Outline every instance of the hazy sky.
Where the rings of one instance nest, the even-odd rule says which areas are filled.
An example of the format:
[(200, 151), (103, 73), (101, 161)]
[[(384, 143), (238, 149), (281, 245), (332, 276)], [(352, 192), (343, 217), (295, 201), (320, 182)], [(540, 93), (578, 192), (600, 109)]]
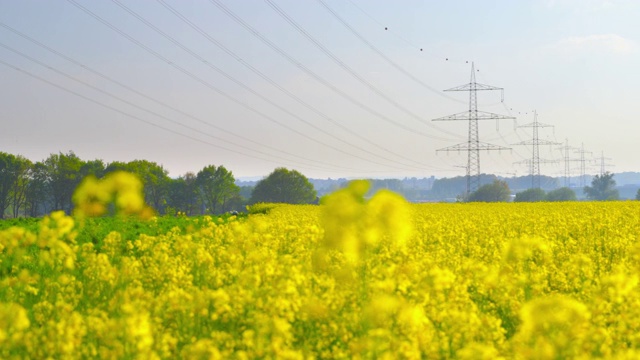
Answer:
[[(511, 145), (532, 138), (531, 128), (515, 128), (532, 122), (535, 109), (540, 122), (556, 127), (539, 129), (540, 140), (561, 142), (593, 152), (586, 158), (605, 156), (615, 172), (638, 170), (640, 59), (640, 1), (628, 0), (508, 0), (394, 1), (364, 0), (102, 0), (0, 0), (0, 151), (19, 154), (37, 162), (52, 153), (72, 151), (85, 160), (124, 161), (143, 159), (159, 162), (175, 177), (211, 164), (225, 166), (237, 177), (262, 176), (283, 165), (315, 178), (361, 177), (448, 176), (465, 175), (466, 153), (443, 153), (436, 150), (468, 141), (468, 122), (435, 122), (431, 119), (468, 110), (469, 93), (441, 91), (470, 82), (471, 62), (475, 62), (477, 82), (504, 88), (504, 103), (500, 91), (479, 91), (479, 110), (515, 116), (517, 120), (483, 121), (479, 125), (480, 141), (514, 149), (481, 153), (481, 171), (506, 175), (528, 175), (528, 165), (515, 163), (531, 158), (531, 147)], [(556, 144), (540, 147), (540, 158), (558, 161), (563, 155)], [(541, 165), (544, 174), (562, 176), (564, 162)], [(588, 173), (599, 173), (600, 161), (589, 163)], [(579, 162), (572, 162), (573, 175), (578, 174)], [(568, 155), (580, 158), (576, 149)]]

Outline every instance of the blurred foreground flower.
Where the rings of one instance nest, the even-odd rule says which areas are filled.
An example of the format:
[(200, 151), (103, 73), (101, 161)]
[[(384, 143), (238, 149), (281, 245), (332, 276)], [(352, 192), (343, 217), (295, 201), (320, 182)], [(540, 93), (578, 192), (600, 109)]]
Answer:
[(322, 199), (323, 208), (322, 217), (322, 222), (324, 229), (324, 245), (328, 248), (333, 248), (341, 250), (349, 261), (356, 263), (366, 251), (378, 248), (382, 243), (387, 242), (392, 246), (401, 248), (405, 246), (407, 239), (411, 236), (413, 228), (413, 220), (410, 206), (403, 197), (388, 190), (382, 190), (378, 192), (367, 202), (364, 197), (370, 186), (369, 182), (361, 180), (351, 182), (348, 186)]
[(93, 176), (87, 176), (74, 192), (73, 199), (75, 207), (75, 214), (80, 217), (85, 216), (101, 216), (108, 212), (112, 205), (116, 214), (131, 215), (137, 215), (144, 219), (150, 219), (154, 214), (153, 209), (144, 203), (143, 188), (142, 182), (133, 174), (122, 171), (110, 173), (100, 180)]

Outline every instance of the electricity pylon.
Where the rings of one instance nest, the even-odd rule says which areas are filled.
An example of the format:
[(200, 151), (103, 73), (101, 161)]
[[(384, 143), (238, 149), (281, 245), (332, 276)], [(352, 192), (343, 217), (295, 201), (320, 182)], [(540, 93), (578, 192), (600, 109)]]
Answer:
[(532, 159), (523, 159), (523, 160), (515, 162), (514, 163), (514, 164), (519, 165), (525, 165), (529, 168), (528, 169), (529, 174), (533, 174), (533, 163)]
[(612, 164), (608, 164), (607, 165), (606, 160), (611, 160), (613, 159), (604, 157), (604, 154), (602, 150), (601, 155), (601, 157), (596, 159), (596, 160), (600, 162), (600, 176), (602, 176), (604, 175), (606, 171), (606, 167), (610, 166), (614, 166)]
[(469, 91), (470, 95), (469, 100), (469, 110), (467, 111), (435, 119), (432, 121), (468, 121), (469, 125), (468, 136), (468, 142), (437, 150), (437, 152), (444, 151), (448, 152), (455, 151), (459, 152), (464, 151), (468, 152), (467, 177), (467, 196), (472, 192), (478, 189), (480, 182), (480, 150), (510, 150), (510, 148), (480, 142), (478, 131), (478, 120), (516, 119), (514, 117), (501, 115), (477, 110), (477, 91), (482, 90), (504, 90), (502, 88), (476, 83), (474, 63), (472, 61), (471, 76), (470, 83), (449, 89), (443, 91)]
[(571, 174), (570, 169), (570, 162), (575, 161), (579, 161), (579, 159), (570, 158), (569, 155), (569, 150), (575, 150), (575, 148), (569, 146), (568, 139), (565, 139), (565, 145), (562, 147), (556, 149), (562, 150), (565, 169), (564, 170), (564, 186), (566, 187), (570, 187), (570, 178)]
[(531, 123), (519, 126), (519, 128), (533, 128), (533, 133), (532, 140), (523, 141), (513, 145), (532, 145), (532, 156), (530, 166), (530, 172), (532, 179), (532, 188), (540, 188), (540, 163), (555, 163), (555, 160), (540, 159), (539, 152), (539, 145), (559, 145), (560, 143), (539, 139), (539, 134), (538, 129), (545, 127), (553, 127), (553, 125), (546, 124), (538, 122), (537, 117), (537, 111), (534, 111), (534, 121)]
[(580, 163), (580, 185), (583, 189), (586, 185), (586, 181), (585, 177), (586, 173), (586, 161), (585, 154), (589, 154), (593, 155), (593, 153), (589, 151), (584, 150), (584, 144), (582, 143), (580, 149), (576, 150), (576, 152), (580, 154), (580, 159), (578, 160)]

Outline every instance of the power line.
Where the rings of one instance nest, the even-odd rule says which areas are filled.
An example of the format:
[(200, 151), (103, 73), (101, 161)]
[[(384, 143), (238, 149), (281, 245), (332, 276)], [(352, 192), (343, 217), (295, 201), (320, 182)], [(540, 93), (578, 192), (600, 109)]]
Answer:
[[(500, 101), (505, 110), (508, 115), (513, 118), (514, 127), (512, 132), (508, 132), (507, 136), (512, 135), (512, 134), (516, 136), (520, 142), (524, 141), (518, 132), (518, 129), (520, 129), (517, 124), (517, 120), (513, 114), (512, 110), (504, 101)], [(497, 130), (498, 137), (488, 138), (487, 141), (494, 141), (498, 139), (502, 140), (503, 143), (507, 145), (511, 144), (511, 142), (507, 141), (503, 135)], [(527, 157), (521, 154), (517, 149), (510, 150), (518, 157), (522, 160), (525, 160)], [(496, 120), (496, 124), (500, 121)]]
[[(68, 61), (88, 71), (101, 78), (119, 86), (161, 106), (172, 110), (186, 117), (225, 133), (259, 146), (261, 146), (280, 153), (296, 157), (297, 155), (284, 151), (278, 149), (265, 144), (262, 144), (246, 137), (234, 133), (202, 119), (178, 109), (164, 102), (151, 97), (96, 70), (91, 68), (68, 56), (44, 44), (21, 32), (1, 22), (0, 26), (29, 41)], [(243, 147), (243, 146), (221, 138), (216, 138), (222, 141), (231, 143), (237, 146)], [(4, 47), (12, 51), (17, 52), (13, 49), (10, 49), (5, 45)], [(41, 64), (43, 66), (49, 67), (48, 65)], [(253, 151), (253, 149), (247, 148)]]
[[(335, 147), (329, 145), (315, 138), (290, 127), (283, 123), (226, 93), (208, 82), (196, 76), (196, 75), (163, 56), (126, 33), (83, 6), (79, 4), (74, 0), (66, 0), (70, 3), (133, 43), (186, 75), (199, 82), (220, 95), (254, 113), (280, 126), (305, 138), (321, 145), (342, 153), (346, 155), (358, 158), (362, 160), (375, 163), (384, 166), (389, 166), (359, 156)], [(208, 63), (204, 59), (201, 61)]]
[(408, 132), (428, 138), (437, 140), (450, 141), (451, 139), (444, 138), (432, 135), (409, 127), (384, 115), (352, 97), (311, 70), (268, 39), (258, 31), (247, 23), (240, 17), (228, 8), (218, 0), (208, 0), (215, 6), (250, 33), (252, 35), (292, 64), (330, 90), (339, 95), (348, 101), (374, 116)]
[(366, 11), (359, 6), (354, 2), (352, 0), (348, 0), (352, 5), (368, 17), (373, 21), (382, 27), (384, 27), (385, 31), (387, 31), (391, 32), (395, 36), (407, 44), (415, 48), (420, 48), (414, 44), (403, 37), (397, 34), (393, 31), (389, 31), (388, 27), (389, 26), (386, 26), (371, 15)]
[[(278, 104), (257, 92), (250, 87), (230, 75), (185, 46), (174, 38), (169, 35), (117, 0), (111, 0), (117, 5), (133, 16), (147, 26), (180, 48), (212, 69), (225, 77), (244, 89), (297, 120), (332, 138), (337, 140), (348, 146), (352, 147), (369, 154), (380, 158), (380, 156), (333, 135), (327, 131), (293, 113), (284, 107)], [(378, 165), (386, 166), (379, 162), (370, 160), (353, 154), (353, 153), (340, 150), (338, 151), (358, 158), (361, 160), (372, 162)], [(277, 84), (265, 75), (260, 73), (264, 79), (269, 81), (277, 86)], [(397, 162), (387, 158), (383, 158), (388, 161)], [(411, 165), (401, 164), (405, 166), (413, 166)], [(247, 64), (244, 61), (245, 67)]]
[[(244, 89), (297, 120), (347, 145), (362, 151), (367, 152), (367, 150), (358, 147), (343, 139), (338, 138), (323, 129), (291, 112), (291, 111), (260, 94), (242, 82), (238, 80), (185, 46), (174, 38), (169, 35), (117, 0), (111, 0), (117, 5), (133, 16), (147, 26), (174, 44), (215, 71), (222, 75)], [(365, 158), (337, 148), (331, 147), (335, 150), (362, 160), (385, 166), (385, 164)], [(320, 142), (316, 139), (317, 143), (327, 146), (324, 142)], [(291, 130), (288, 126), (284, 127)], [(309, 139), (310, 137), (303, 135)], [(368, 152), (375, 156), (375, 154)], [(394, 161), (389, 159), (387, 161)]]
[[(354, 7), (364, 14), (364, 15), (384, 29), (384, 33), (389, 33), (406, 44), (422, 53), (423, 52), (428, 54), (436, 59), (443, 60), (448, 63), (464, 64), (468, 65), (470, 61), (472, 62), (473, 60), (457, 58), (457, 59), (449, 55), (437, 54), (427, 46), (420, 46), (404, 37), (392, 29), (388, 24), (384, 24), (373, 16), (368, 12), (351, 0), (347, 0)], [(452, 100), (461, 103), (465, 103), (454, 98), (450, 98), (440, 92), (439, 95), (444, 96)], [(485, 106), (498, 105), (499, 103), (486, 104), (480, 103), (479, 105)], [(481, 74), (480, 69), (475, 68), (479, 74)], [(504, 98), (502, 98), (500, 102), (504, 102)]]
[[(161, 106), (172, 110), (184, 116), (225, 133), (259, 146), (287, 155), (310, 161), (314, 161), (280, 149), (264, 144), (255, 141), (246, 137), (239, 135), (174, 107), (164, 102), (151, 97), (96, 70), (48, 46), (4, 23), (0, 22), (0, 26), (10, 31), (28, 41), (88, 71), (101, 78), (119, 86)], [(272, 155), (235, 143), (231, 141), (208, 134), (204, 134), (215, 139), (265, 155), (273, 156)], [(29, 58), (24, 54), (3, 44), (4, 48), (25, 57)], [(51, 67), (43, 63), (38, 63), (42, 66), (52, 69)], [(432, 168), (445, 171), (447, 169), (436, 167)], [(186, 127), (195, 131), (200, 131), (190, 127)], [(34, 59), (30, 58), (31, 61), (38, 62)]]
[[(66, 92), (107, 109), (111, 110), (122, 115), (163, 130), (173, 134), (217, 148), (245, 156), (250, 158), (263, 160), (272, 163), (278, 164), (279, 163), (270, 159), (247, 154), (243, 152), (235, 150), (200, 139), (168, 128), (157, 124), (121, 110), (112, 106), (108, 105), (52, 82), (12, 64), (0, 59), (0, 63), (19, 72)], [(326, 169), (328, 171), (337, 172), (339, 171)], [(322, 167), (313, 166), (320, 169)]]
[[(276, 157), (286, 161), (295, 162), (296, 161), (265, 153), (261, 151), (253, 149), (247, 147), (201, 131), (200, 130), (184, 124), (153, 111), (140, 106), (127, 100), (112, 94), (106, 91), (85, 82), (77, 79), (53, 67), (41, 62), (2, 43), (0, 43), (0, 47), (4, 48), (54, 72), (62, 76), (86, 86), (94, 90), (117, 100), (135, 108), (160, 118), (171, 123), (185, 128), (205, 136), (210, 137), (219, 141), (226, 142), (231, 144), (263, 155)], [(323, 164), (333, 166), (332, 164), (328, 164), (320, 161), (316, 161), (309, 159), (290, 153), (285, 154), (304, 160)]]
[(300, 25), (294, 20), (283, 10), (271, 0), (264, 0), (268, 5), (289, 24), (331, 59), (340, 67), (347, 72), (364, 85), (379, 96), (399, 110), (410, 116), (412, 118), (434, 129), (455, 137), (458, 136), (457, 135), (430, 124), (423, 118), (414, 113), (387, 95), (364, 78), (329, 50), (319, 41), (310, 34)]
[[(403, 68), (392, 60), (356, 30), (343, 18), (339, 16), (337, 12), (332, 9), (324, 0), (317, 0), (326, 10), (360, 40), (368, 46), (372, 50), (380, 56), (386, 61), (403, 74), (422, 86), (435, 93), (441, 96), (459, 103), (465, 103), (462, 101), (454, 98), (436, 90)], [(383, 25), (376, 20), (354, 3), (350, 1), (353, 5), (372, 19), (379, 24)], [(498, 132), (500, 139), (507, 143), (503, 136)], [(504, 94), (502, 94), (501, 102), (504, 106)], [(401, 39), (410, 44), (413, 45), (402, 37)], [(496, 125), (500, 122), (496, 121)], [(488, 141), (492, 141), (490, 138)]]
[[(384, 24), (377, 19), (368, 12), (351, 0), (347, 1), (352, 4), (352, 5), (370, 19), (377, 24), (382, 28), (384, 28), (384, 32), (390, 33), (398, 39), (402, 41), (411, 47), (422, 52), (430, 53), (432, 57), (449, 62), (453, 62), (461, 64), (467, 64), (470, 62), (467, 60), (454, 59), (450, 56), (442, 56), (435, 54), (426, 47), (420, 46), (410, 41), (404, 37), (393, 30), (388, 24)], [(427, 51), (423, 50), (427, 49)]]
[(335, 11), (323, 0), (317, 0), (327, 11), (361, 41), (393, 67), (407, 77), (428, 90), (446, 99), (459, 103), (465, 103), (465, 102), (444, 94), (440, 91), (430, 86), (409, 72), (391, 59), (363, 36)]
[[(394, 152), (368, 139), (338, 122), (300, 98), (280, 85), (268, 76), (250, 64), (245, 61), (239, 56), (214, 38), (211, 35), (195, 24), (182, 14), (162, 0), (156, 0), (160, 4), (186, 24), (207, 39), (207, 40), (266, 81), (291, 98), (324, 119), (339, 127), (350, 134), (375, 147), (404, 160), (414, 163), (414, 165), (401, 164), (405, 166), (426, 165)], [(361, 151), (388, 161), (395, 161), (390, 159), (380, 156), (370, 151), (334, 136), (323, 129), (316, 126), (305, 121), (306, 124), (344, 143)]]

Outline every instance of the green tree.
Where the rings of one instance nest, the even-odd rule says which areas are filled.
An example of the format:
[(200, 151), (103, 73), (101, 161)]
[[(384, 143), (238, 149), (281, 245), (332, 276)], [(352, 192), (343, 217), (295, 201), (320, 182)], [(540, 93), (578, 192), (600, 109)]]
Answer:
[(72, 206), (72, 196), (73, 192), (82, 179), (81, 169), (83, 165), (82, 160), (71, 151), (66, 154), (61, 153), (57, 154), (51, 154), (44, 162), (45, 167), (47, 174), (47, 179), (46, 183), (48, 192), (52, 202), (53, 210), (63, 210), (69, 214)]
[(574, 191), (567, 187), (563, 187), (558, 189), (554, 190), (548, 192), (545, 199), (547, 201), (553, 202), (564, 201), (576, 201), (577, 197)]
[(636, 200), (640, 200), (640, 189), (638, 189), (638, 190), (635, 197)]
[(48, 188), (48, 174), (46, 165), (42, 162), (36, 162), (28, 169), (27, 176), (28, 179), (26, 188), (25, 199), (25, 214), (28, 216), (35, 217), (48, 212), (48, 206), (50, 203)]
[(515, 196), (514, 202), (537, 202), (545, 200), (545, 193), (543, 189), (537, 188), (533, 188), (517, 193)]
[(19, 216), (21, 209), (25, 214), (25, 209), (27, 188), (29, 184), (29, 173), (30, 169), (33, 165), (31, 161), (21, 156), (16, 156), (17, 164), (15, 168), (17, 174), (17, 178), (10, 192), (10, 199), (12, 216), (15, 218)]
[(196, 181), (196, 175), (192, 172), (187, 172), (184, 176), (180, 176), (179, 178), (170, 180), (168, 194), (169, 199), (168, 204), (178, 211), (184, 212), (188, 216), (194, 215), (198, 211), (199, 197), (199, 193)]
[(11, 197), (12, 191), (14, 191), (21, 175), (23, 164), (23, 159), (20, 158), (8, 153), (0, 152), (0, 219), (4, 219), (5, 212), (11, 204)]
[[(457, 177), (449, 178), (437, 179), (434, 181), (428, 196), (432, 199), (436, 199), (457, 198), (465, 202), (467, 198), (460, 197), (457, 195), (466, 190), (467, 182), (467, 176), (455, 176)], [(496, 180), (495, 175), (481, 174), (480, 177), (480, 183), (486, 184)]]
[(251, 197), (254, 187), (255, 186), (241, 186), (240, 189), (240, 196), (247, 200), (249, 200)]
[(144, 186), (145, 201), (152, 206), (160, 213), (164, 213), (164, 209), (167, 199), (170, 179), (167, 170), (157, 163), (145, 160), (134, 160), (127, 163), (119, 162), (110, 163), (104, 171), (107, 173), (120, 170), (130, 172), (138, 176)]
[(305, 176), (295, 170), (289, 170), (285, 168), (277, 168), (269, 175), (264, 179), (258, 182), (253, 190), (250, 203), (265, 202), (271, 202), (297, 204), (307, 204), (315, 202), (317, 194), (313, 186)]
[(202, 198), (204, 204), (210, 213), (214, 214), (223, 213), (229, 210), (230, 200), (239, 194), (240, 188), (236, 185), (232, 172), (228, 171), (224, 166), (218, 166), (210, 165), (205, 167), (197, 174), (196, 179)]
[(129, 167), (127, 163), (119, 161), (115, 161), (110, 163), (106, 166), (104, 173), (106, 174), (117, 171), (124, 171), (131, 172)]
[(613, 179), (614, 174), (607, 172), (603, 174), (595, 176), (592, 181), (591, 186), (585, 186), (584, 189), (587, 199), (600, 201), (607, 200), (619, 200), (619, 193), (617, 189), (615, 189), (616, 182)]
[(98, 178), (104, 177), (105, 171), (105, 165), (103, 161), (99, 159), (89, 161), (84, 161), (81, 167), (80, 172), (83, 178), (89, 175), (92, 175)]
[(493, 183), (484, 185), (474, 192), (469, 195), (468, 202), (505, 202), (509, 201), (510, 197), (510, 189), (505, 181), (498, 180), (494, 180)]
[(227, 210), (225, 211), (235, 211), (239, 212), (244, 210), (248, 204), (248, 200), (240, 195), (239, 191), (226, 201), (225, 207)]
[[(186, 184), (185, 180), (181, 177), (169, 180), (167, 208), (173, 209), (174, 211), (185, 212), (186, 214), (186, 199), (184, 195), (186, 191)], [(169, 210), (166, 210), (166, 213), (169, 213)]]

